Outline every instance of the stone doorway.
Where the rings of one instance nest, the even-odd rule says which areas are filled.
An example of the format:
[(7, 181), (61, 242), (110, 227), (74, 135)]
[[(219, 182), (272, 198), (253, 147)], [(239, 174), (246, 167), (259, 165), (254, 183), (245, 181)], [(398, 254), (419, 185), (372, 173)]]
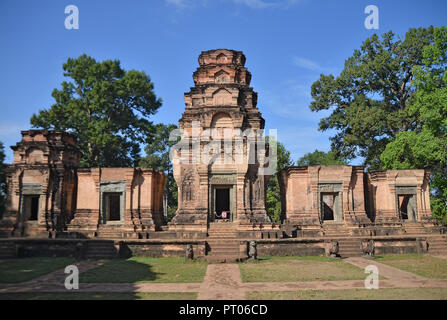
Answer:
[(231, 185), (213, 185), (212, 188), (212, 195), (210, 219), (211, 222), (224, 221), (234, 221), (234, 214), (235, 210), (234, 205), (234, 187)]
[(120, 203), (121, 193), (104, 193), (104, 214), (105, 222), (114, 221), (120, 221), (121, 217), (120, 207), (121, 207)]
[(227, 213), (230, 212), (230, 189), (228, 188), (218, 188), (220, 189), (216, 189), (216, 195), (215, 204), (216, 202), (215, 208), (216, 218), (227, 219), (228, 217)]
[(407, 194), (408, 195), (398, 195), (399, 207), (399, 213), (402, 220), (413, 221), (417, 220), (416, 219), (416, 208), (415, 195), (411, 195)]
[(40, 196), (38, 195), (27, 195), (25, 196), (24, 197), (24, 220), (27, 221), (38, 221)]
[(319, 195), (321, 196), (320, 203), (321, 217), (323, 222), (326, 221), (342, 221), (341, 209), (340, 198), (339, 193), (335, 192), (326, 192)]

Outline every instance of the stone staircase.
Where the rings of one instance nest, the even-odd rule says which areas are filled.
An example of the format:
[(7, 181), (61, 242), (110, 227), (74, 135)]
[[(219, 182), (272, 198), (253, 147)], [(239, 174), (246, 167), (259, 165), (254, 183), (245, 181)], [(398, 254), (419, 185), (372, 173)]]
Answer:
[(5, 242), (0, 242), (0, 260), (3, 259), (17, 258), (17, 250), (16, 245), (14, 242), (10, 241), (3, 241)]
[(227, 222), (225, 223), (211, 223), (208, 229), (207, 248), (206, 259), (211, 262), (234, 262), (242, 258), (240, 251), (240, 241), (237, 236), (234, 225), (231, 223)]
[(112, 259), (118, 257), (118, 250), (115, 246), (114, 241), (98, 240), (93, 240), (88, 242), (86, 249), (85, 248), (84, 258), (89, 259)]
[(344, 223), (343, 224), (339, 223), (324, 223), (323, 226), (323, 232), (324, 236), (331, 237), (345, 237), (350, 235), (350, 231), (346, 227)]
[(447, 255), (447, 236), (438, 236), (440, 237), (435, 237), (429, 240), (429, 245), (428, 252), (429, 254), (438, 255)]
[(337, 240), (339, 244), (339, 254), (342, 258), (356, 256), (362, 256), (363, 254), (362, 248), (362, 244), (360, 239), (351, 239), (347, 238), (345, 239), (339, 239)]
[(134, 232), (126, 232), (122, 231), (122, 226), (118, 225), (100, 225), (95, 235), (96, 238), (103, 239), (115, 239), (134, 238), (138, 238), (138, 234)]
[(404, 229), (406, 234), (410, 235), (415, 235), (426, 234), (427, 232), (426, 230), (420, 223), (416, 222), (404, 222), (403, 225)]

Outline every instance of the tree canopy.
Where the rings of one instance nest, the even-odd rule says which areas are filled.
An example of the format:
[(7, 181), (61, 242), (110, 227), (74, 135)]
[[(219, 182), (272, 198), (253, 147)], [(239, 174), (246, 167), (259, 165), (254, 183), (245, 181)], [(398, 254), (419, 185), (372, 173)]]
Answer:
[[(283, 144), (277, 141), (277, 166), (275, 174), (271, 178), (267, 186), (266, 197), (266, 202), (267, 212), (272, 221), (279, 224), (281, 221), (281, 214), (282, 210), (281, 205), (280, 189), (278, 179), (278, 172), (284, 168), (288, 166), (292, 166), (293, 164), (290, 153)], [(266, 137), (266, 141), (269, 141), (270, 137)]]
[(152, 132), (148, 137), (145, 148), (146, 155), (142, 157), (139, 163), (140, 167), (148, 167), (165, 172), (167, 176), (167, 180), (164, 192), (164, 204), (167, 211), (168, 219), (169, 221), (174, 215), (177, 208), (178, 192), (178, 188), (173, 175), (172, 164), (169, 157), (170, 148), (178, 141), (170, 141), (169, 139), (171, 131), (177, 128), (177, 126), (173, 124), (166, 125), (162, 124), (158, 124), (153, 127)]
[(121, 68), (120, 60), (107, 60), (99, 62), (85, 54), (75, 59), (70, 58), (63, 64), (64, 76), (69, 78), (61, 83), (61, 89), (54, 89), (52, 93), (55, 103), (48, 109), (41, 110), (31, 118), (31, 124), (35, 127), (66, 131), (76, 134), (78, 138), (78, 146), (83, 155), (81, 161), (81, 167), (96, 167), (133, 166), (137, 165), (140, 157), (140, 143), (144, 143), (153, 130), (153, 125), (149, 118), (161, 107), (161, 99), (155, 96), (153, 83), (145, 72), (133, 70), (127, 71)]
[(332, 151), (327, 152), (320, 151), (316, 149), (313, 153), (307, 153), (303, 156), (297, 160), (297, 166), (302, 166), (323, 165), (346, 165), (347, 161), (339, 157), (336, 152)]
[(414, 83), (416, 90), (414, 102), (409, 106), (408, 111), (412, 117), (418, 117), (418, 125), (414, 130), (399, 132), (391, 142), (387, 144), (386, 148), (381, 156), (385, 168), (396, 169), (402, 169), (425, 168), (431, 170), (432, 174), (431, 180), (432, 194), (432, 207), (434, 216), (441, 218), (446, 216), (447, 210), (447, 71), (447, 26), (434, 29), (434, 43), (423, 50), (423, 64), (413, 67)]
[(310, 106), (311, 111), (332, 110), (331, 115), (320, 120), (319, 130), (337, 129), (337, 134), (331, 138), (333, 150), (339, 153), (341, 157), (349, 160), (359, 156), (365, 158), (365, 165), (371, 169), (384, 169), (380, 157), (386, 146), (399, 132), (416, 130), (420, 125), (418, 115), (411, 111), (409, 107), (415, 99), (414, 67), (423, 65), (423, 52), (425, 47), (433, 43), (433, 27), (425, 28), (410, 29), (406, 34), (404, 39), (397, 38), (392, 31), (384, 34), (380, 37), (375, 34), (364, 41), (360, 49), (355, 50), (352, 56), (345, 61), (344, 68), (337, 77), (322, 74), (319, 80), (313, 83), (311, 90), (312, 100)]
[(4, 162), (5, 159), (4, 146), (2, 142), (0, 142), (0, 218), (1, 218), (5, 209), (5, 205), (6, 193), (7, 192), (6, 187), (6, 175), (5, 168), (6, 170), (6, 165)]

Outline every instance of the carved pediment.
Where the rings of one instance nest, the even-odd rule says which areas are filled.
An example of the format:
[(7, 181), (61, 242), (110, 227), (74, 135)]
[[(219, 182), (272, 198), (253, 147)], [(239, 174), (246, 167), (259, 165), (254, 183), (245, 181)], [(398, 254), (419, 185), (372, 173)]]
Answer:
[(231, 93), (227, 90), (223, 88), (221, 88), (214, 92), (212, 96), (213, 98), (213, 103), (215, 106), (224, 105), (231, 105), (232, 97)]
[(230, 82), (230, 74), (224, 70), (220, 70), (214, 74), (214, 77), (215, 83), (226, 83)]

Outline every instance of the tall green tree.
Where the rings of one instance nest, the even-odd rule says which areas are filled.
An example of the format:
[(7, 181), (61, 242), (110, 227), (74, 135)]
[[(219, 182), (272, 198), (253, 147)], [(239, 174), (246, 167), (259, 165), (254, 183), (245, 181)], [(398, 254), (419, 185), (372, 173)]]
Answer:
[[(287, 150), (283, 144), (277, 141), (277, 166), (275, 174), (271, 178), (267, 186), (266, 197), (266, 202), (267, 212), (272, 221), (278, 224), (282, 223), (281, 222), (281, 210), (282, 212), (281, 203), (280, 190), (278, 178), (278, 173), (284, 168), (293, 165), (293, 161), (291, 158), (290, 152)], [(270, 137), (266, 137), (267, 142), (272, 139)]]
[(320, 151), (316, 149), (313, 153), (307, 153), (303, 156), (297, 160), (297, 166), (302, 166), (323, 165), (346, 165), (347, 161), (339, 157), (336, 152), (332, 151), (332, 150), (328, 152)]
[(386, 146), (399, 132), (415, 130), (420, 124), (418, 114), (409, 111), (409, 107), (415, 98), (414, 67), (423, 65), (423, 48), (433, 43), (433, 27), (410, 29), (402, 40), (391, 31), (380, 36), (375, 34), (364, 41), (360, 49), (355, 50), (352, 56), (345, 61), (344, 68), (337, 77), (322, 74), (319, 80), (312, 84), (311, 93), (313, 100), (310, 105), (311, 111), (332, 110), (331, 115), (320, 120), (319, 130), (335, 129), (338, 133), (331, 138), (333, 150), (340, 154), (342, 158), (349, 160), (359, 156), (365, 158), (365, 164), (370, 169), (384, 169), (380, 157)]
[(148, 119), (161, 107), (161, 100), (155, 96), (153, 83), (145, 72), (133, 70), (127, 71), (121, 68), (120, 61), (116, 60), (107, 60), (99, 62), (85, 54), (75, 59), (70, 58), (63, 65), (64, 75), (68, 79), (62, 82), (60, 89), (54, 89), (52, 93), (55, 102), (48, 110), (41, 110), (31, 118), (31, 124), (35, 127), (73, 132), (78, 136), (78, 146), (83, 154), (80, 166), (87, 167), (93, 167), (97, 166), (106, 167), (134, 166), (138, 164), (140, 151), (140, 143), (144, 143), (147, 137), (152, 131), (153, 123)]
[(2, 142), (0, 142), (0, 218), (1, 218), (5, 209), (5, 204), (7, 188), (6, 183), (6, 174), (5, 169), (6, 171), (6, 165), (4, 162), (5, 159), (4, 146)]
[(145, 148), (146, 155), (142, 157), (139, 163), (140, 167), (148, 167), (165, 172), (167, 176), (167, 180), (164, 192), (164, 211), (167, 216), (169, 222), (175, 214), (178, 204), (178, 188), (173, 175), (172, 163), (169, 157), (170, 148), (178, 141), (169, 141), (171, 131), (178, 128), (173, 124), (166, 125), (162, 124), (158, 124), (153, 127), (152, 132), (148, 137)]
[(385, 151), (380, 155), (386, 169), (402, 169), (425, 168), (431, 170), (432, 206), (433, 215), (440, 219), (444, 217), (447, 223), (447, 71), (447, 26), (434, 29), (434, 43), (424, 48), (423, 53), (423, 65), (413, 67), (413, 74), (415, 75), (414, 84), (416, 91), (414, 103), (409, 106), (409, 114), (414, 117), (419, 117), (418, 125), (414, 130), (399, 132), (393, 140), (387, 144)]

